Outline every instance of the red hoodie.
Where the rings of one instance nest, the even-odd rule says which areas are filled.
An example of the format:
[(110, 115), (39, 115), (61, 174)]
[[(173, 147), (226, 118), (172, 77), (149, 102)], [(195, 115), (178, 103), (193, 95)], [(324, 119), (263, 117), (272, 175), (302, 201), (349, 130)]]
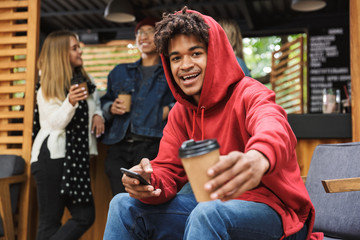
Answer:
[(154, 187), (162, 190), (160, 197), (142, 199), (143, 203), (154, 204), (160, 204), (172, 199), (181, 188), (188, 180), (178, 154), (179, 149), (183, 141), (191, 139), (198, 140), (215, 138), (219, 142), (221, 155), (226, 155), (233, 151), (247, 152), (252, 149), (262, 153), (269, 159), (270, 167), (257, 188), (248, 191), (236, 198), (239, 199), (264, 203), (270, 206), (280, 215), (282, 219), (285, 236), (291, 235), (299, 231), (303, 226), (306, 220), (309, 219), (309, 230), (308, 239), (322, 239), (322, 234), (311, 234), (314, 222), (315, 212), (304, 184), (301, 178), (295, 150), (297, 140), (287, 120), (287, 115), (283, 108), (275, 103), (275, 94), (258, 81), (245, 76), (238, 63), (225, 33), (217, 22), (210, 17), (194, 11), (187, 10), (201, 15), (210, 28), (209, 33), (208, 56), (205, 77), (198, 106), (194, 105), (176, 84), (172, 76), (169, 63), (165, 57), (161, 56), (168, 83), (177, 102), (170, 112), (160, 145), (159, 154), (151, 163), (154, 171), (151, 177), (151, 182)]

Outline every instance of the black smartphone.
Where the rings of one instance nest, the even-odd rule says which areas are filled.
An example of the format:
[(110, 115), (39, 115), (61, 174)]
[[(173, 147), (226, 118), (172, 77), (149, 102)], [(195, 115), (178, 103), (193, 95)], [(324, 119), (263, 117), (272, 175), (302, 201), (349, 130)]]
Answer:
[(140, 184), (145, 185), (149, 185), (151, 184), (147, 182), (140, 174), (129, 170), (124, 168), (120, 168), (120, 171), (124, 174), (125, 174), (129, 177), (138, 179), (140, 182)]

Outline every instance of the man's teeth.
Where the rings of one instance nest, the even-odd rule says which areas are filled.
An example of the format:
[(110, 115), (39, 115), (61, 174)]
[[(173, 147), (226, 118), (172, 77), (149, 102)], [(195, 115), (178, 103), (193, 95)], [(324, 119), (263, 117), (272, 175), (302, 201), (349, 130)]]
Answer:
[(193, 75), (184, 76), (183, 79), (186, 80), (190, 78), (193, 78), (197, 76), (199, 74), (191, 74)]

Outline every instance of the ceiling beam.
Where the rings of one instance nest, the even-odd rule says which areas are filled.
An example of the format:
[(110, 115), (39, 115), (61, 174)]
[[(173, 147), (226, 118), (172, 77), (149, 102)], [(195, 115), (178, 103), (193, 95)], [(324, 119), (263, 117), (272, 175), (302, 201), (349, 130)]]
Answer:
[(50, 12), (41, 12), (41, 17), (48, 17), (63, 16), (80, 15), (78, 14), (82, 15), (99, 14), (103, 15), (104, 11), (105, 10), (94, 9), (92, 10), (80, 10), (68, 11)]
[(242, 13), (247, 24), (249, 29), (254, 29), (254, 22), (252, 18), (251, 19), (250, 9), (249, 9), (245, 0), (240, 0), (239, 3), (240, 4)]

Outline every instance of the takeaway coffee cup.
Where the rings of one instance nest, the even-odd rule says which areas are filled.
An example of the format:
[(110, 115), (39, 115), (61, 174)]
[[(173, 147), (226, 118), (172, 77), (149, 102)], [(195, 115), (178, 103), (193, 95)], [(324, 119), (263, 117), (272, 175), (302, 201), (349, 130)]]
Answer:
[(219, 145), (216, 139), (209, 139), (208, 140), (198, 141), (190, 140), (183, 142), (179, 150), (179, 157), (180, 157), (196, 199), (199, 202), (210, 201), (210, 193), (205, 190), (204, 185), (212, 179), (207, 175), (207, 170), (216, 163), (219, 159)]
[(131, 94), (126, 92), (119, 92), (118, 97), (119, 99), (124, 101), (123, 103), (126, 107), (125, 112), (130, 112), (131, 104)]
[(79, 84), (77, 85), (81, 88), (83, 87), (88, 94), (88, 90), (87, 81), (85, 77), (84, 77), (80, 71), (75, 71), (73, 78), (71, 80), (71, 85)]
[(87, 82), (81, 82), (83, 83), (79, 83), (78, 85), (81, 89), (83, 87), (88, 94), (88, 91)]

